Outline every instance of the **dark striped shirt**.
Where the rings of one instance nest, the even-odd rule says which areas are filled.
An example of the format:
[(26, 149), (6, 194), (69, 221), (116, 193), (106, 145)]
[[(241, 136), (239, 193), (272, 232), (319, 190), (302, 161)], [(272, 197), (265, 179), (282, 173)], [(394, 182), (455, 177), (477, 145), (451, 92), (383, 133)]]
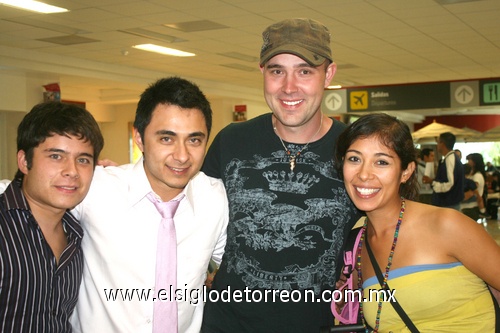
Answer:
[(62, 220), (67, 236), (68, 244), (61, 256), (58, 265), (54, 254), (45, 240), (41, 230), (30, 211), (28, 204), (21, 190), (19, 181), (13, 181), (0, 198), (0, 332), (4, 333), (9, 332), (48, 332), (52, 333), (71, 332), (69, 318), (73, 311), (77, 301), (79, 287), (81, 282), (83, 265), (83, 256), (81, 248), (81, 242), (83, 231), (79, 223), (69, 212), (65, 213)]

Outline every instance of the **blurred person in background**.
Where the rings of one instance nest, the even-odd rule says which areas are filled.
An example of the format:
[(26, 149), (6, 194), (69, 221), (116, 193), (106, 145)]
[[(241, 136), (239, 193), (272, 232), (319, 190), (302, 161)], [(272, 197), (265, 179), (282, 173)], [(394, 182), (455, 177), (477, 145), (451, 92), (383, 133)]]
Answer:
[[(476, 201), (468, 202), (463, 202), (461, 205), (462, 212), (473, 219), (477, 221), (481, 214), (487, 213), (485, 208), (486, 202), (487, 190), (485, 186), (486, 173), (485, 172), (485, 167), (482, 155), (478, 153), (473, 153), (466, 156), (467, 162), (471, 169), (470, 174), (467, 176), (474, 181), (477, 187), (477, 192), (480, 197)], [(474, 195), (473, 190), (468, 190), (466, 193), (464, 190), (464, 198), (467, 199)], [(478, 204), (478, 200), (481, 201), (482, 205)]]
[(423, 175), (427, 176), (430, 178), (435, 178), (434, 161), (435, 155), (433, 150), (429, 148), (424, 148), (419, 152), (417, 176), (418, 174), (418, 182), (420, 187), (419, 192), (419, 202), (431, 204), (432, 196), (432, 187), (428, 184), (423, 184)]
[(424, 184), (431, 184), (433, 191), (432, 200), (432, 204), (436, 206), (454, 208), (452, 209), (460, 210), (460, 204), (464, 197), (464, 170), (459, 158), (453, 149), (456, 141), (455, 135), (450, 132), (440, 134), (437, 145), (437, 151), (443, 157), (439, 162), (435, 178), (424, 176), (422, 180)]

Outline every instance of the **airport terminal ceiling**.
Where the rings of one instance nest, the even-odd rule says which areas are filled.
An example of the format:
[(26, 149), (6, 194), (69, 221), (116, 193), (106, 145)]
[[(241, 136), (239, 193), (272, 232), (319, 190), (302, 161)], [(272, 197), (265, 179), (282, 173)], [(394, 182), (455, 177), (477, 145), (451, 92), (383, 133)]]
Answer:
[[(262, 30), (273, 22), (292, 17), (307, 17), (316, 19), (328, 26), (332, 34), (332, 51), (339, 68), (332, 84), (350, 87), (386, 85), (496, 78), (500, 77), (500, 0), (465, 0), (267, 0), (263, 1), (233, 0), (178, 1), (144, 0), (47, 0), (46, 3), (69, 9), (68, 13), (40, 14), (0, 5), (0, 73), (41, 77), (48, 82), (55, 79), (67, 92), (92, 91), (87, 97), (105, 103), (122, 103), (136, 98), (144, 86), (161, 76), (179, 75), (193, 80), (211, 95), (257, 99), (261, 98), (262, 80), (258, 64)], [(446, 114), (500, 114), (496, 106), (482, 108), (457, 107), (452, 109), (415, 110), (421, 115)], [(133, 45), (152, 43), (196, 54), (185, 58), (160, 55), (133, 48)]]

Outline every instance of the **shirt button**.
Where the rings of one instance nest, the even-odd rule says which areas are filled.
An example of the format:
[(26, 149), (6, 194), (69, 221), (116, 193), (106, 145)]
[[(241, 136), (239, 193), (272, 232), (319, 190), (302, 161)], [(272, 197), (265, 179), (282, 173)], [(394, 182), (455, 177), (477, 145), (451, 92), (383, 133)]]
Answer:
[(146, 321), (148, 325), (149, 324), (151, 323), (151, 319), (148, 318)]

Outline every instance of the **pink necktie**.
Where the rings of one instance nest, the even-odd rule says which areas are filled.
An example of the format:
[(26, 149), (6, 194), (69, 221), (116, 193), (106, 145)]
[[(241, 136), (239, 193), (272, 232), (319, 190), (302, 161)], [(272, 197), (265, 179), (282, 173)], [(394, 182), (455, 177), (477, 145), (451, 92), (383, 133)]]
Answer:
[[(177, 268), (177, 247), (175, 227), (173, 217), (180, 201), (175, 201), (163, 202), (159, 201), (155, 194), (151, 192), (148, 195), (148, 199), (153, 202), (162, 217), (158, 232), (157, 243), (156, 271), (155, 288), (156, 297), (161, 289), (165, 290), (159, 295), (170, 295), (170, 286), (174, 292), (176, 288)], [(157, 299), (154, 303), (153, 322), (153, 333), (178, 333), (177, 304), (175, 300), (166, 300), (162, 301)]]

